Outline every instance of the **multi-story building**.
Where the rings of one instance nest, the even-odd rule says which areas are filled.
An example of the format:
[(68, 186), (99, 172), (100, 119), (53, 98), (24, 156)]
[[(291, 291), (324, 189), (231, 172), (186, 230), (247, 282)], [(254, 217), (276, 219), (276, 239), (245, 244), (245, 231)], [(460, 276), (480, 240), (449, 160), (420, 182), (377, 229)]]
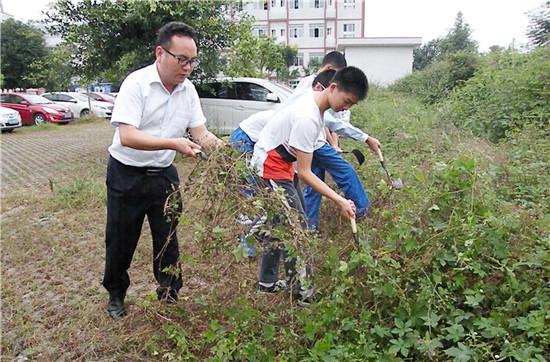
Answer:
[(325, 53), (338, 49), (338, 39), (364, 37), (365, 9), (364, 0), (244, 0), (243, 5), (243, 11), (254, 18), (253, 32), (257, 35), (267, 35), (282, 43), (296, 47), (298, 51), (294, 66), (299, 67), (307, 67), (313, 59), (321, 61)]

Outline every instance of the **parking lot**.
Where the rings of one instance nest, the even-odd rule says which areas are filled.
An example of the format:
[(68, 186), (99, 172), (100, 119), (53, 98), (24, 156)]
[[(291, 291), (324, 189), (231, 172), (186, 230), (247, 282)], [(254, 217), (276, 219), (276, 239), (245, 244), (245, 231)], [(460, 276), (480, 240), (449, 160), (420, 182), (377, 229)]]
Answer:
[(62, 126), (53, 126), (43, 130), (26, 128), (16, 130), (12, 133), (2, 134), (0, 138), (1, 156), (1, 188), (3, 193), (31, 188), (48, 188), (53, 184), (61, 183), (67, 179), (74, 178), (75, 174), (85, 173), (91, 169), (101, 169), (93, 165), (98, 164), (106, 165), (107, 149), (111, 142), (114, 129), (104, 120), (96, 120), (84, 123)]

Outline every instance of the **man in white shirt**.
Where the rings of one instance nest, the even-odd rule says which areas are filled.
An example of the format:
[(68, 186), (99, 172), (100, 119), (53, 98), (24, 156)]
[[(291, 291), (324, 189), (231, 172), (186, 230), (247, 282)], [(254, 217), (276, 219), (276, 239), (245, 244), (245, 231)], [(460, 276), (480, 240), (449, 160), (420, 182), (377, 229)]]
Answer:
[[(158, 300), (176, 301), (178, 291), (183, 284), (178, 263), (179, 255), (176, 227), (181, 206), (181, 196), (178, 191), (179, 181), (177, 171), (172, 164), (177, 152), (193, 158), (201, 152), (201, 146), (220, 145), (224, 143), (206, 129), (205, 120), (195, 88), (187, 78), (197, 64), (196, 34), (190, 26), (180, 22), (170, 22), (159, 30), (155, 52), (156, 58), (155, 63), (129, 74), (122, 84), (116, 100), (110, 124), (117, 127), (109, 150), (110, 154), (107, 171), (107, 201), (106, 258), (103, 284), (110, 296), (107, 311), (112, 318), (119, 319), (125, 314), (124, 299), (130, 283), (128, 272), (141, 231), (145, 216), (147, 216), (153, 239), (153, 264), (154, 275), (159, 285), (157, 292)], [(168, 198), (172, 201), (166, 213), (164, 206)], [(184, 138), (188, 130), (195, 142)]]
[[(303, 219), (303, 226), (305, 226), (305, 216), (303, 199), (299, 186), (294, 183), (295, 172), (293, 162), (297, 161), (297, 172), (300, 179), (336, 203), (346, 218), (355, 218), (355, 206), (352, 201), (342, 197), (312, 173), (311, 166), (315, 145), (320, 133), (324, 131), (323, 113), (330, 108), (336, 111), (345, 110), (366, 97), (368, 89), (367, 78), (359, 68), (347, 67), (336, 73), (334, 79), (326, 89), (318, 93), (307, 92), (294, 102), (277, 113), (263, 128), (255, 145), (252, 162), (262, 180), (268, 185), (282, 188), (290, 206), (299, 212)], [(287, 275), (292, 283), (296, 274), (295, 265), (295, 258), (287, 258), (285, 249), (273, 247), (264, 251), (262, 258), (259, 279), (259, 290), (266, 292), (276, 292), (278, 285), (278, 265), (281, 255), (284, 257)], [(291, 283), (299, 286), (292, 291), (297, 299), (306, 297), (298, 284)], [(273, 241), (267, 237), (263, 241), (267, 243)]]

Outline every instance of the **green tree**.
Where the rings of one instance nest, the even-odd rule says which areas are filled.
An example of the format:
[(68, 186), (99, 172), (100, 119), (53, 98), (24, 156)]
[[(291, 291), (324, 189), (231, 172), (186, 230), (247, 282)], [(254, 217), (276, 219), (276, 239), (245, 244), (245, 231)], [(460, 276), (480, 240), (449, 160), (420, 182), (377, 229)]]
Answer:
[(295, 58), (297, 54), (297, 48), (290, 46), (283, 46), (281, 49), (284, 64), (277, 70), (277, 78), (283, 80), (289, 80), (292, 76), (289, 70), (292, 65), (294, 64)]
[(271, 73), (285, 65), (285, 61), (283, 57), (283, 51), (284, 46), (275, 43), (275, 42), (272, 38), (264, 36), (260, 36), (257, 41), (258, 41), (258, 46), (257, 63), (260, 74), (265, 75)]
[(448, 33), (440, 42), (441, 53), (442, 55), (451, 54), (457, 52), (473, 53), (477, 52), (478, 43), (471, 38), (471, 31), (470, 26), (466, 23), (464, 21), (462, 12), (458, 12), (453, 28)]
[(231, 36), (231, 46), (227, 54), (228, 65), (226, 71), (227, 75), (236, 77), (239, 76), (246, 76), (255, 77), (259, 75), (256, 63), (256, 59), (258, 50), (258, 44), (257, 39), (253, 34), (251, 30), (252, 20), (246, 19), (238, 24), (233, 30)]
[(33, 86), (40, 86), (41, 84), (33, 82), (26, 77), (31, 71), (30, 66), (34, 61), (42, 59), (47, 53), (43, 34), (40, 30), (16, 20), (12, 19), (8, 19), (1, 24), (2, 39), (0, 55), (1, 71), (3, 78), (3, 87), (8, 88), (17, 88), (15, 87), (27, 88)]
[(436, 38), (419, 48), (413, 50), (413, 70), (421, 70), (449, 55), (457, 52), (466, 53), (477, 53), (477, 42), (471, 38), (471, 30), (469, 25), (465, 23), (461, 12), (458, 12), (454, 25), (443, 38)]
[(286, 67), (289, 68), (293, 65), (298, 51), (296, 47), (290, 46), (284, 46), (283, 51), (282, 49), (284, 62)]
[(317, 58), (313, 58), (312, 60), (311, 58), (308, 64), (308, 68), (306, 71), (307, 74), (311, 74), (317, 72), (319, 69), (321, 65), (321, 60)]
[(297, 49), (276, 43), (272, 38), (264, 36), (256, 37), (252, 32), (251, 27), (252, 21), (248, 19), (241, 22), (234, 30), (232, 37), (232, 45), (227, 57), (228, 61), (226, 72), (228, 76), (240, 76), (263, 77), (276, 72), (279, 77), (284, 78), (288, 76), (288, 63), (292, 64)]
[(75, 45), (75, 50), (70, 60), (72, 65), (82, 77), (93, 80), (118, 82), (122, 79), (106, 79), (101, 77), (110, 76), (119, 76), (151, 63), (154, 59), (154, 47), (157, 30), (168, 21), (182, 21), (194, 27), (198, 37), (199, 57), (201, 64), (193, 73), (193, 77), (204, 77), (215, 75), (220, 67), (220, 51), (229, 44), (229, 35), (234, 24), (225, 15), (229, 1), (218, 0), (184, 1), (163, 1), (157, 0), (143, 1), (57, 0), (47, 14), (50, 32), (59, 34), (67, 42)]
[(413, 50), (413, 70), (421, 70), (434, 63), (437, 59), (441, 53), (441, 48), (440, 44), (442, 40), (438, 38), (430, 41), (426, 44), (420, 47)]
[(48, 54), (44, 58), (37, 59), (30, 64), (29, 68), (30, 72), (23, 78), (33, 84), (37, 84), (51, 91), (68, 91), (71, 85), (71, 80), (73, 76), (73, 70), (66, 60), (70, 58), (72, 52), (72, 48), (65, 44), (61, 44), (55, 48), (48, 50)]
[(535, 46), (544, 46), (549, 44), (550, 38), (550, 0), (547, 0), (538, 10), (531, 13), (530, 18), (527, 35), (528, 37)]

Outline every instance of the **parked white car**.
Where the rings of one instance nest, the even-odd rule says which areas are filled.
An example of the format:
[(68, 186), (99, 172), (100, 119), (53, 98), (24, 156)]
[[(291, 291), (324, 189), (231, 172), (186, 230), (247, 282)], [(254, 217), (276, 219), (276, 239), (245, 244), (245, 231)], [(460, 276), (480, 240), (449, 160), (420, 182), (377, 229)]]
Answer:
[(10, 108), (4, 107), (0, 107), (0, 127), (2, 132), (12, 132), (16, 128), (22, 127), (22, 122), (21, 117), (18, 111)]
[(105, 118), (110, 118), (112, 114), (113, 104), (108, 102), (96, 101), (81, 93), (73, 92), (51, 92), (42, 94), (42, 96), (56, 103), (64, 105), (70, 108), (74, 114), (76, 119), (90, 114), (90, 105), (91, 107), (91, 112), (98, 117)]
[(207, 122), (208, 129), (218, 134), (224, 135), (229, 134), (235, 129), (242, 120), (257, 112), (272, 109), (291, 96), (292, 91), (287, 87), (268, 80), (256, 78), (222, 78), (215, 80), (195, 84)]

